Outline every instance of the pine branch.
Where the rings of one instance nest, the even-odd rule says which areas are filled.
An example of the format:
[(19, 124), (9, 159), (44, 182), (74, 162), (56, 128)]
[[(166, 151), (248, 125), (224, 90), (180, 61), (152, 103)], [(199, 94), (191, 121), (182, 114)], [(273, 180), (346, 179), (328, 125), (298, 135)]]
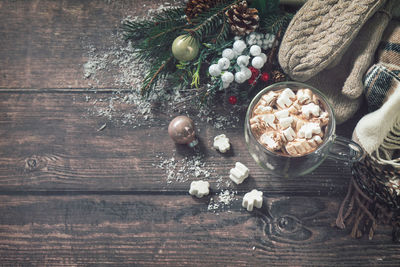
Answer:
[(284, 31), (288, 25), (293, 17), (293, 14), (287, 12), (281, 13), (283, 12), (278, 12), (280, 13), (272, 14), (268, 15), (267, 17), (260, 21), (260, 29), (267, 32), (274, 34), (276, 34), (279, 30), (283, 29)]
[[(225, 2), (215, 7), (211, 8), (206, 12), (200, 14), (192, 20), (194, 27), (190, 28), (184, 30), (197, 39), (201, 41), (207, 41), (204, 40), (206, 36), (216, 40), (216, 37), (221, 30), (227, 30), (224, 27), (224, 23), (226, 23), (224, 12), (228, 9), (235, 4), (243, 0), (236, 0), (232, 1)], [(227, 33), (226, 35), (220, 35), (218, 36), (227, 38)], [(223, 40), (220, 38), (221, 41), (225, 41)]]
[(164, 9), (161, 13), (154, 15), (152, 19), (150, 20), (130, 21), (128, 20), (122, 23), (122, 28), (124, 32), (124, 36), (126, 40), (131, 40), (135, 41), (139, 39), (147, 38), (155, 34), (154, 32), (158, 33), (176, 27), (182, 26), (186, 24), (185, 14), (183, 8), (171, 8), (169, 9)]
[(150, 70), (143, 81), (143, 85), (141, 89), (141, 94), (144, 95), (148, 93), (149, 89), (155, 86), (156, 85), (156, 81), (163, 75), (159, 75), (166, 71), (166, 67), (171, 60), (173, 59), (173, 56), (170, 56), (170, 57), (163, 61), (162, 61), (161, 65), (157, 65)]

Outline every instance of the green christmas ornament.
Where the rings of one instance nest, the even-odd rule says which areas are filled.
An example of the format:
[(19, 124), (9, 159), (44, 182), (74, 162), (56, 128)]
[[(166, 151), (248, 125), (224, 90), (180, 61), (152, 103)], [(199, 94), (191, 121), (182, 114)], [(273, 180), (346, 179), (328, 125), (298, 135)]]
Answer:
[(188, 61), (192, 60), (197, 57), (197, 56), (199, 52), (199, 45), (196, 39), (191, 36), (185, 35), (179, 35), (174, 41), (172, 45), (172, 52), (175, 58), (180, 61)]

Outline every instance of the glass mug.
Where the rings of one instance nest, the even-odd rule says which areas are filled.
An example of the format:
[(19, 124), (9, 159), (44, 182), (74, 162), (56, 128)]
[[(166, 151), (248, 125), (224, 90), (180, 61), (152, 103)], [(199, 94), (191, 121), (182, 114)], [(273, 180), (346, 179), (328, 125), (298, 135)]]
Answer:
[[(347, 138), (335, 135), (336, 124), (333, 110), (325, 96), (318, 90), (306, 84), (297, 82), (279, 82), (271, 85), (263, 89), (253, 98), (247, 110), (245, 122), (245, 140), (251, 155), (258, 164), (270, 172), (279, 176), (290, 177), (301, 176), (311, 172), (319, 166), (327, 157), (342, 161), (349, 162), (349, 163), (358, 161), (362, 159), (364, 155), (363, 149), (356, 143)], [(323, 141), (315, 150), (307, 154), (299, 156), (294, 156), (277, 153), (269, 150), (260, 143), (254, 135), (250, 127), (250, 120), (255, 106), (259, 101), (262, 96), (270, 91), (279, 90), (289, 88), (295, 91), (306, 88), (310, 89), (314, 94), (318, 96), (329, 115), (329, 122), (325, 129)], [(337, 152), (338, 149), (342, 152)]]

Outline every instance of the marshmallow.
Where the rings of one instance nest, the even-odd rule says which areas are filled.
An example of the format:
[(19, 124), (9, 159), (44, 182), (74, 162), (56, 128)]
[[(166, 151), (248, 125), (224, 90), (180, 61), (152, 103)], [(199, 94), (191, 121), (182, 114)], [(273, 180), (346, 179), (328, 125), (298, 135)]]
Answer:
[(230, 174), (229, 178), (234, 182), (237, 184), (240, 184), (248, 177), (249, 173), (249, 169), (243, 164), (239, 162), (236, 162), (235, 167), (230, 170)]
[(307, 140), (308, 143), (314, 148), (315, 148), (324, 141), (322, 139), (319, 135), (315, 135), (317, 136), (313, 136), (311, 139)]
[(275, 100), (276, 100), (278, 96), (279, 95), (272, 91), (271, 91), (265, 95), (264, 95), (260, 98), (265, 101), (267, 105), (272, 105)]
[(310, 103), (313, 94), (311, 90), (309, 89), (299, 89), (297, 92), (297, 98), (300, 104), (306, 104)]
[(319, 116), (320, 111), (320, 107), (314, 103), (309, 103), (309, 104), (302, 106), (302, 112), (306, 118), (310, 118), (310, 116), (311, 114), (315, 116)]
[(290, 98), (292, 99), (296, 97), (295, 93), (289, 88), (287, 88), (283, 90), (281, 94), (286, 95)]
[(263, 192), (253, 189), (252, 191), (245, 194), (243, 198), (242, 205), (242, 207), (246, 208), (248, 211), (252, 211), (253, 209), (253, 207), (260, 208), (262, 207), (263, 197)]
[(296, 133), (294, 131), (291, 127), (289, 127), (281, 132), (283, 133), (283, 134), (287, 141), (291, 141), (294, 140), (295, 136), (296, 138)]
[(204, 181), (200, 180), (198, 181), (192, 181), (190, 187), (189, 194), (198, 197), (196, 198), (200, 198), (204, 196), (209, 194), (209, 189), (210, 185), (208, 181)]
[(307, 123), (303, 125), (298, 132), (298, 136), (302, 138), (310, 139), (313, 135), (314, 134), (320, 134), (321, 132), (321, 128), (319, 124), (317, 123)]
[(229, 138), (226, 137), (225, 134), (222, 134), (215, 137), (214, 138), (213, 147), (218, 150), (222, 153), (223, 153), (227, 152), (230, 148)]
[(264, 124), (265, 122), (265, 125), (274, 128), (272, 129), (276, 129), (276, 124), (274, 123), (275, 119), (275, 115), (273, 114), (262, 114), (264, 115), (259, 115), (260, 119)]
[(271, 133), (265, 133), (260, 136), (260, 142), (265, 145), (271, 150), (275, 151), (281, 148), (280, 140), (275, 140), (273, 133), (269, 132)]
[(278, 97), (277, 102), (278, 106), (282, 108), (284, 108), (288, 107), (293, 103), (289, 96), (285, 94), (282, 94)]
[(277, 120), (288, 117), (289, 115), (289, 111), (286, 109), (282, 110), (281, 110), (274, 113), (274, 115), (279, 119)]
[(299, 140), (287, 143), (285, 147), (286, 151), (291, 155), (294, 156), (303, 155), (308, 153), (314, 150), (314, 148), (304, 139), (299, 139)]
[(281, 118), (279, 119), (279, 123), (283, 130), (284, 129), (285, 129), (289, 127), (289, 125), (290, 127), (293, 121), (293, 117), (284, 117), (286, 118)]
[(263, 114), (271, 113), (273, 109), (270, 106), (258, 105), (256, 109), (254, 110), (254, 114), (258, 115)]

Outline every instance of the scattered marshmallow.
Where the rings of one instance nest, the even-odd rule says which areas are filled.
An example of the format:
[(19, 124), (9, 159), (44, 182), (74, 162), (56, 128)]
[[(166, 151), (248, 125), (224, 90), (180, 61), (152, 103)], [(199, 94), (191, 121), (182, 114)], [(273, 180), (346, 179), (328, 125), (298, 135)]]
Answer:
[(222, 134), (215, 137), (214, 138), (213, 147), (218, 150), (222, 153), (223, 153), (227, 152), (230, 148), (229, 138), (227, 138), (225, 134)]
[(245, 194), (243, 198), (242, 205), (242, 207), (246, 208), (248, 211), (252, 211), (253, 209), (253, 207), (260, 208), (262, 207), (263, 197), (263, 192), (253, 189), (252, 191)]
[(230, 170), (230, 174), (229, 178), (234, 182), (237, 184), (240, 184), (248, 177), (249, 173), (249, 169), (243, 164), (239, 162), (236, 162), (235, 167)]
[(204, 181), (201, 180), (197, 181), (192, 181), (190, 187), (189, 194), (198, 197), (196, 198), (200, 198), (209, 194), (209, 189), (210, 185), (208, 181)]

